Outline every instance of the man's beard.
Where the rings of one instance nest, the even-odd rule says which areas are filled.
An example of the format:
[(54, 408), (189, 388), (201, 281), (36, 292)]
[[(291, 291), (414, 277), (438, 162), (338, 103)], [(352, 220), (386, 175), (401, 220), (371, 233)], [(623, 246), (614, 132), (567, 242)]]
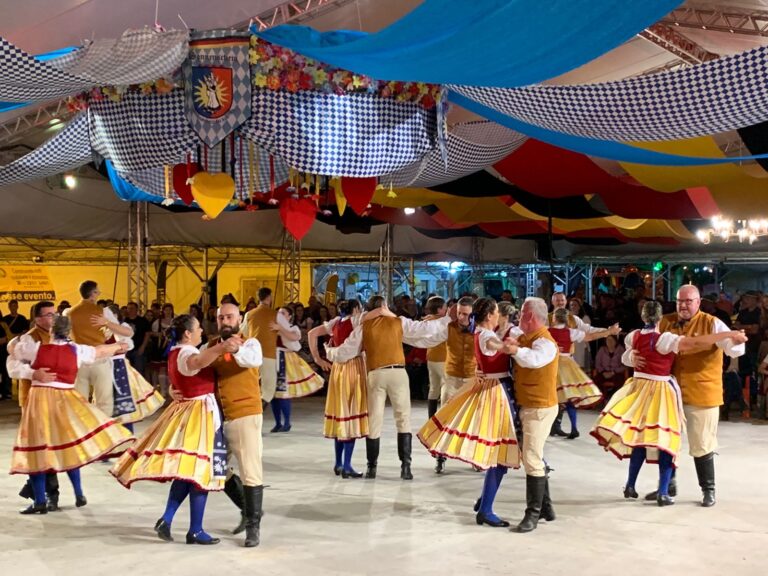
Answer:
[(228, 339), (236, 334), (237, 334), (237, 328), (230, 326), (222, 326), (220, 329), (220, 337), (222, 341)]

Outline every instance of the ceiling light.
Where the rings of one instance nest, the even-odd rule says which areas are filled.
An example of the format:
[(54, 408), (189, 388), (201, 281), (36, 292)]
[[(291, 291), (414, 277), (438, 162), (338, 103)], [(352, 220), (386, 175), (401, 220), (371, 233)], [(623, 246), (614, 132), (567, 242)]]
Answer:
[(68, 173), (63, 176), (63, 183), (66, 188), (70, 190), (74, 189), (77, 185), (77, 179), (75, 175)]
[(404, 211), (405, 215), (411, 215), (415, 214), (416, 211), (415, 208), (407, 207), (403, 209), (405, 210)]

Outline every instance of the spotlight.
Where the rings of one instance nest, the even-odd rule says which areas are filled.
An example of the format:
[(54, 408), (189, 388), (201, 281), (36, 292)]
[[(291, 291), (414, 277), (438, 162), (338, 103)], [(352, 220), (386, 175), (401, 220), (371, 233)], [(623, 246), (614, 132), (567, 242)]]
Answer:
[(411, 215), (415, 214), (416, 211), (415, 208), (407, 207), (403, 209), (405, 210), (404, 211), (405, 215)]
[(77, 185), (77, 180), (76, 176), (70, 173), (68, 173), (63, 176), (63, 181), (64, 187), (70, 190), (74, 189)]

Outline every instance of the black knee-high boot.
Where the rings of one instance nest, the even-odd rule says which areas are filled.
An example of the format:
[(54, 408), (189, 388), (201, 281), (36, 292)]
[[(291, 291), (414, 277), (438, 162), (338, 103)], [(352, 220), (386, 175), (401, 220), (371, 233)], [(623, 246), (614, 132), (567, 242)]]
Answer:
[(540, 518), (547, 521), (553, 521), (557, 518), (551, 501), (549, 486), (549, 477), (548, 472), (545, 472), (544, 492), (543, 497)]
[(550, 432), (550, 436), (557, 436), (566, 437), (569, 435), (563, 431), (561, 427), (564, 411), (563, 405), (558, 405), (558, 413), (554, 421)]
[(46, 474), (46, 492), (48, 500), (48, 510), (52, 512), (59, 510), (58, 504), (59, 498), (59, 483), (57, 474), (53, 472)]
[(541, 514), (546, 484), (546, 476), (539, 477), (526, 475), (526, 499), (527, 505), (523, 520), (512, 530), (518, 532), (523, 533), (532, 531), (536, 529)]
[(439, 400), (428, 399), (428, 418), (430, 419), (434, 416), (438, 409)]
[(244, 547), (255, 547), (259, 545), (260, 541), (260, 522), (263, 515), (262, 507), (263, 505), (263, 486), (244, 486), (245, 526), (246, 535)]
[(694, 462), (700, 486), (702, 490), (703, 496), (702, 507), (712, 507), (715, 503), (715, 481), (714, 454), (712, 452), (704, 456), (694, 458)]
[(242, 532), (246, 529), (245, 496), (243, 484), (239, 476), (234, 473), (226, 482), (224, 488), (225, 493), (241, 512), (241, 519), (239, 525), (231, 532), (234, 534), (238, 534)]
[(376, 479), (377, 464), (380, 448), (380, 438), (373, 439), (369, 438), (366, 438), (366, 448), (367, 468), (365, 476), (366, 479)]
[(398, 433), (397, 437), (398, 443), (398, 455), (401, 462), (401, 479), (412, 480), (413, 476), (411, 472), (412, 433)]

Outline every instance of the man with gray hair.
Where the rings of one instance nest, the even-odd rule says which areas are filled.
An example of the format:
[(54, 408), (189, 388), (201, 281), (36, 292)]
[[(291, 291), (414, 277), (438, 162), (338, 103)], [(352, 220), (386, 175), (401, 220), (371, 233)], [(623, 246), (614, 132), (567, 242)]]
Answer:
[[(691, 351), (677, 354), (672, 371), (681, 388), (689, 445), (689, 453), (693, 457), (700, 487), (703, 495), (702, 506), (711, 508), (715, 503), (715, 485), (714, 452), (717, 447), (717, 432), (720, 406), (723, 402), (723, 353), (732, 358), (744, 355), (746, 336), (741, 336), (722, 340), (716, 344), (698, 346)], [(700, 310), (701, 298), (698, 288), (693, 285), (684, 285), (678, 290), (676, 302), (677, 312), (663, 316), (659, 326), (660, 331), (685, 336), (698, 336), (730, 331), (728, 327), (720, 320)], [(638, 369), (645, 365), (633, 355), (630, 360)], [(676, 496), (676, 485), (673, 480), (669, 489), (670, 496)], [(647, 500), (657, 499), (657, 491), (646, 495)]]
[(556, 520), (551, 500), (543, 455), (545, 443), (558, 410), (557, 379), (559, 354), (557, 345), (547, 328), (547, 304), (542, 298), (528, 297), (521, 308), (520, 326), (511, 331), (512, 339), (507, 341), (509, 352), (515, 361), (514, 366), (515, 380), (514, 384), (516, 401), (520, 407), (520, 416), (523, 432), (522, 460), (526, 473), (526, 508), (524, 518), (514, 530), (518, 532), (528, 532), (535, 529), (540, 518), (550, 521)]

